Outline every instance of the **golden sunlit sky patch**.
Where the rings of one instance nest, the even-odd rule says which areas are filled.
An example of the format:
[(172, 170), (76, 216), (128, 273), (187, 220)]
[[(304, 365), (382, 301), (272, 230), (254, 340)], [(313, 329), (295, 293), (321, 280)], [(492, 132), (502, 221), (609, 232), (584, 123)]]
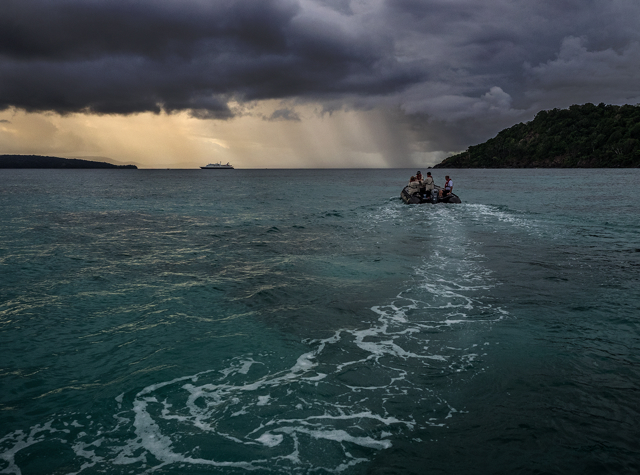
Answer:
[(446, 154), (411, 152), (401, 145), (411, 143), (410, 132), (404, 137), (390, 137), (386, 115), (377, 110), (363, 111), (340, 111), (320, 115), (313, 107), (301, 107), (300, 120), (265, 120), (271, 113), (268, 105), (254, 108), (251, 115), (244, 115), (226, 120), (211, 120), (195, 118), (186, 112), (170, 114), (141, 113), (129, 115), (108, 115), (33, 113), (15, 110), (0, 113), (0, 152), (8, 154), (29, 154), (91, 159), (122, 164), (134, 164), (141, 168), (195, 168), (213, 162), (230, 162), (239, 168), (338, 168), (347, 167), (382, 168), (390, 166), (387, 157), (395, 155), (388, 145), (398, 143), (398, 155), (405, 154), (411, 161), (398, 158), (400, 165), (413, 166), (413, 161), (434, 164)]

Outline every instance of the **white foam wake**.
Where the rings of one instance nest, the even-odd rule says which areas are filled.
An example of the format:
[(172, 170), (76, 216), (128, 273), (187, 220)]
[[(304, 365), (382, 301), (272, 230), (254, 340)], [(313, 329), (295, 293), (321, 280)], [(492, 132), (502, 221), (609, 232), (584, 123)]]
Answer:
[[(74, 473), (127, 469), (137, 473), (152, 472), (163, 467), (214, 467), (242, 471), (324, 471), (337, 474), (372, 459), (377, 451), (389, 449), (398, 438), (412, 439), (416, 431), (435, 430), (459, 411), (448, 404), (437, 381), (464, 372), (476, 373), (484, 370), (482, 360), (489, 343), (482, 341), (480, 325), (505, 318), (506, 312), (491, 301), (491, 289), (497, 284), (483, 264), (483, 258), (450, 207), (431, 208), (434, 218), (432, 232), (451, 234), (432, 245), (431, 252), (417, 261), (409, 287), (389, 302), (373, 307), (369, 319), (358, 328), (341, 328), (328, 338), (303, 341), (304, 349), (283, 368), (276, 354), (250, 354), (227, 362), (222, 367), (150, 385), (134, 394), (119, 395), (112, 425), (105, 421), (97, 423), (67, 415), (25, 432), (16, 431), (0, 439), (0, 473), (20, 474), (15, 455), (29, 446), (56, 438), (73, 450), (78, 468)], [(478, 328), (475, 336), (461, 329)]]

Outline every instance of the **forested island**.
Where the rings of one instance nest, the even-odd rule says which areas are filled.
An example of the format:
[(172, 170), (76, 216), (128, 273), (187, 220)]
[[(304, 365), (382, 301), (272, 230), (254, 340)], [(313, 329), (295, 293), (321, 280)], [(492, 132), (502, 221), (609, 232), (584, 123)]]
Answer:
[(471, 146), (465, 152), (449, 157), (433, 168), (593, 168), (640, 167), (640, 106), (625, 105), (621, 106), (588, 103), (583, 105), (573, 105), (566, 109), (556, 109), (539, 112), (531, 122), (520, 123), (502, 131), (495, 137), (482, 144)]
[(0, 155), (0, 168), (39, 169), (45, 168), (50, 169), (137, 169), (136, 165), (116, 165), (105, 162), (101, 162), (79, 159), (68, 159), (57, 157), (30, 155)]

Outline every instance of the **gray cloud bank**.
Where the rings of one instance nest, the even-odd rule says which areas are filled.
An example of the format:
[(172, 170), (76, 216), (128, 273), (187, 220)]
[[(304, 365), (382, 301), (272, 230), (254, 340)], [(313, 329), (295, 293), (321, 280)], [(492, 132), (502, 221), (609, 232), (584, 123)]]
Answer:
[[(387, 108), (405, 130), (411, 130), (423, 150), (460, 150), (516, 122), (530, 119), (538, 110), (585, 102), (640, 103), (640, 4), (635, 0), (484, 0), (216, 0), (28, 0), (4, 0), (0, 2), (0, 110), (13, 107), (29, 111), (78, 112), (112, 114), (189, 110), (196, 117), (225, 119), (243, 111), (243, 106), (264, 99), (284, 99), (290, 104), (313, 102), (322, 104), (327, 111), (345, 108)], [(279, 108), (270, 120), (300, 120), (296, 112)]]

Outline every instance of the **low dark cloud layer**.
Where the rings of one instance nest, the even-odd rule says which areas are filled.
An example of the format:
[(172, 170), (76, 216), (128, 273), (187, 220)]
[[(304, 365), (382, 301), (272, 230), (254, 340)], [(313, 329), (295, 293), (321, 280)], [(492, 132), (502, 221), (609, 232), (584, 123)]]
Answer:
[(534, 2), (506, 0), (236, 0), (3, 0), (0, 4), (0, 110), (14, 107), (32, 112), (121, 114), (188, 110), (196, 117), (225, 119), (239, 113), (251, 113), (243, 106), (264, 99), (286, 99), (288, 105), (275, 111), (269, 120), (301, 120), (290, 104), (315, 102), (328, 111), (343, 108), (384, 108), (403, 117), (398, 123), (412, 131), (424, 150), (458, 150), (520, 120), (530, 119), (538, 110), (585, 102), (640, 103), (640, 4), (635, 0), (543, 0)]

